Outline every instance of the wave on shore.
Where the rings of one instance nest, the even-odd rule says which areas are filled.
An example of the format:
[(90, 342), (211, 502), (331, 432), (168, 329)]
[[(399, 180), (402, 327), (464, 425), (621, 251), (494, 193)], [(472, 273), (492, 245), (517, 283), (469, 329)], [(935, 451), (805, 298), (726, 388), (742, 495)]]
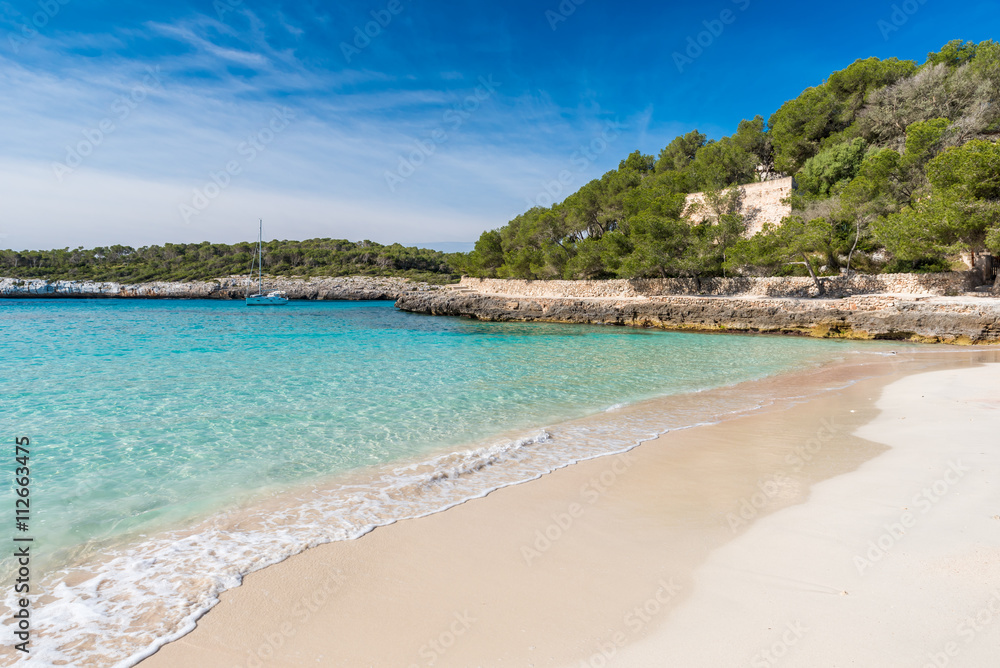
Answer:
[[(487, 442), (406, 462), (376, 467), (219, 514), (191, 529), (166, 533), (112, 550), (102, 562), (83, 564), (51, 575), (58, 583), (36, 613), (32, 658), (39, 665), (103, 665), (130, 666), (193, 629), (197, 619), (218, 602), (221, 592), (239, 585), (245, 575), (319, 544), (357, 538), (377, 527), (438, 512), (510, 485), (526, 482), (578, 461), (624, 452), (665, 432), (723, 420), (776, 402), (800, 399), (802, 383), (788, 384), (782, 377), (614, 407), (595, 415), (547, 427), (530, 434)], [(836, 365), (806, 372), (815, 391), (849, 384), (851, 375)]]

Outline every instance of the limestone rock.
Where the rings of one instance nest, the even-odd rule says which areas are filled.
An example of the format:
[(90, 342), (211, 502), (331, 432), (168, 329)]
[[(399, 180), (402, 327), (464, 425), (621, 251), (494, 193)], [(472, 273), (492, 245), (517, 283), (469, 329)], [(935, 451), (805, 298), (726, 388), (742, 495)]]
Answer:
[(434, 293), (406, 293), (395, 304), (402, 310), (437, 315), (465, 316), (488, 321), (538, 321), (621, 325), (679, 330), (778, 333), (831, 338), (881, 339), (957, 343), (1000, 343), (1000, 301), (989, 298), (907, 298), (886, 295), (856, 296), (845, 299), (774, 298), (750, 296), (716, 297), (670, 296), (654, 298), (533, 298), (528, 309), (523, 303), (512, 302), (509, 297), (469, 292), (442, 291)]
[[(70, 281), (48, 281), (40, 279), (0, 278), (0, 297), (68, 297), (91, 298), (116, 297), (139, 298), (220, 299), (243, 299), (247, 291), (246, 276), (230, 276), (210, 281), (184, 282), (155, 282), (136, 284), (122, 284), (114, 282)], [(295, 278), (273, 277), (263, 279), (263, 291), (283, 291), (291, 299), (324, 300), (396, 300), (406, 293), (435, 291), (441, 287), (401, 278), (359, 276), (333, 277)], [(255, 282), (250, 289), (256, 290)]]

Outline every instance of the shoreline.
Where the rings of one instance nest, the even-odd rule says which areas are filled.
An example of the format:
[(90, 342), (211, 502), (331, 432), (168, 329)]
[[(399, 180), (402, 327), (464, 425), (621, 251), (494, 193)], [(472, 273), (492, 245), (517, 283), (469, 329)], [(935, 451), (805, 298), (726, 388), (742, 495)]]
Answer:
[(1000, 343), (1000, 300), (986, 295), (960, 296), (869, 294), (831, 298), (775, 297), (756, 295), (687, 295), (616, 297), (517, 296), (483, 293), (465, 288), (448, 288), (433, 292), (403, 294), (395, 305), (401, 310), (428, 315), (461, 316), (479, 320), (501, 322), (541, 322), (609, 325), (707, 333), (777, 334), (855, 340), (882, 340), (963, 345)]
[[(247, 292), (246, 276), (229, 276), (202, 281), (156, 281), (140, 283), (124, 283), (112, 281), (26, 279), (0, 277), (0, 299), (189, 299), (242, 300)], [(288, 277), (267, 277), (263, 282), (264, 292), (283, 291), (292, 300), (394, 300), (411, 292), (438, 290), (439, 286), (405, 278), (351, 275), (353, 276), (300, 278)]]
[[(1000, 455), (994, 437), (1000, 425), (1000, 405), (994, 389), (1000, 384), (1000, 365), (995, 355), (990, 363), (971, 368), (955, 365), (901, 378), (888, 385), (877, 399), (878, 416), (855, 431), (856, 436), (889, 446), (887, 450), (853, 472), (814, 484), (807, 502), (771, 515), (710, 556), (695, 575), (695, 596), (655, 634), (620, 653), (620, 665), (654, 665), (650, 660), (667, 652), (682, 665), (816, 665), (857, 665), (941, 667), (993, 665), (1000, 634), (1000, 575), (995, 568), (1000, 552), (997, 476)], [(711, 645), (701, 630), (709, 623), (726, 628), (726, 646)]]
[[(979, 286), (973, 272), (953, 272), (940, 275), (895, 274), (823, 280), (829, 285), (821, 295), (798, 278), (662, 279), (591, 281), (528, 281), (463, 278), (458, 285), (434, 285), (403, 278), (363, 276), (297, 278), (269, 277), (263, 286), (264, 292), (281, 291), (292, 301), (357, 300), (391, 300), (399, 310), (420, 314), (454, 316), (494, 322), (539, 322), (612, 325), (705, 333), (773, 334), (859, 340), (884, 340), (965, 345), (1000, 344), (1000, 282)], [(55, 281), (0, 278), (0, 299), (179, 299), (242, 300), (246, 293), (246, 277), (234, 276), (206, 281), (127, 284), (89, 281)]]
[[(694, 592), (692, 575), (711, 553), (753, 526), (733, 528), (720, 520), (740, 508), (739, 499), (754, 501), (764, 461), (778, 468), (796, 445), (793, 433), (816, 432), (818, 406), (843, 412), (839, 425), (875, 416), (847, 413), (845, 396), (868, 392), (898, 375), (910, 375), (928, 367), (968, 364), (969, 358), (996, 359), (995, 351), (948, 351), (893, 356), (877, 363), (883, 375), (814, 397), (802, 405), (790, 401), (716, 424), (667, 433), (626, 453), (639, 467), (614, 455), (574, 464), (527, 483), (507, 487), (432, 515), (379, 528), (359, 539), (322, 545), (247, 576), (244, 585), (223, 594), (221, 603), (199, 620), (197, 630), (160, 650), (140, 665), (177, 666), (194, 660), (201, 665), (300, 665), (318, 660), (328, 665), (429, 665), (427, 655), (436, 652), (429, 640), (452, 637), (453, 647), (433, 665), (466, 665), (471, 661), (533, 661), (537, 665), (563, 665), (592, 656), (594, 643), (611, 642), (618, 653), (620, 632), (629, 646), (661, 625), (658, 620), (624, 622), (617, 610), (628, 609), (629, 601), (647, 601), (660, 612), (673, 609)], [(823, 448), (823, 462), (795, 473), (754, 512), (747, 524), (808, 498), (811, 484), (856, 469), (888, 448), (846, 436), (845, 444)], [(306, 605), (315, 591), (324, 591), (323, 605)], [(675, 487), (666, 491), (654, 472), (672, 479)], [(782, 444), (768, 443), (777, 421)], [(664, 554), (664, 544), (686, 546)], [(749, 441), (733, 452), (736, 437)], [(368, 628), (378, 618), (381, 633)], [(618, 629), (601, 641), (603, 629)], [(381, 653), (373, 664), (372, 646)], [(288, 619), (288, 628), (274, 619)], [(758, 473), (748, 478), (748, 466)]]
[[(318, 544), (357, 538), (372, 528), (408, 518), (425, 516), (485, 495), (498, 488), (519, 484), (581, 461), (629, 449), (666, 428), (685, 429), (702, 422), (723, 420), (769, 403), (782, 392), (777, 374), (736, 384), (732, 374), (715, 375), (718, 380), (734, 383), (704, 390), (692, 385), (686, 392), (609, 407), (602, 394), (585, 412), (509, 428), (497, 436), (447, 447), (375, 467), (280, 489), (261, 497), (234, 497), (233, 504), (191, 523), (149, 529), (135, 540), (88, 547), (74, 566), (39, 583), (43, 604), (36, 612), (36, 658), (85, 665), (111, 665), (129, 656), (135, 657), (190, 629), (221, 592), (238, 586), (244, 576)], [(857, 346), (813, 343), (801, 346), (818, 352), (816, 358), (807, 358), (794, 374), (817, 375), (846, 363), (863, 367), (867, 361), (889, 359), (875, 350), (863, 351)], [(90, 618), (95, 623), (67, 625), (68, 617)], [(704, 363), (734, 363), (724, 354)], [(127, 634), (120, 631), (126, 620), (134, 620)], [(759, 364), (769, 359), (763, 344)], [(800, 345), (778, 345), (782, 351)], [(638, 336), (646, 342), (661, 337)], [(539, 440), (539, 429), (549, 432)]]

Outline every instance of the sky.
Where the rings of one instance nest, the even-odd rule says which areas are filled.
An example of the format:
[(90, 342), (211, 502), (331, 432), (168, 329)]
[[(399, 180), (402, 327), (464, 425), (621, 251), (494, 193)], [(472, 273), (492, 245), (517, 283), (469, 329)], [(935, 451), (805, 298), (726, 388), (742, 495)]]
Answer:
[(154, 4), (77, 0), (0, 1), (0, 248), (31, 249), (198, 242), (227, 243), (255, 239), (260, 218), (266, 239), (339, 238), (411, 245), (471, 242), (534, 205), (548, 206), (613, 168), (634, 149), (654, 155), (676, 135), (698, 129), (714, 139), (733, 133), (740, 119), (771, 115), (783, 102), (861, 57), (923, 59), (949, 40), (1000, 39), (1000, 16), (995, 2), (944, 3), (937, 0), (818, 3), (720, 0), (698, 3), (585, 0), (506, 0), (502, 2), (383, 0), (276, 2), (265, 0), (199, 0)]

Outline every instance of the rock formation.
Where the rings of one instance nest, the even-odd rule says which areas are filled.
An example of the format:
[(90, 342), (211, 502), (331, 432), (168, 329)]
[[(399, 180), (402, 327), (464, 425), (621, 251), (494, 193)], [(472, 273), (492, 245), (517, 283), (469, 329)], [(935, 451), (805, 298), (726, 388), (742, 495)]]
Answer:
[(864, 295), (832, 299), (778, 298), (755, 296), (682, 296), (569, 298), (549, 297), (520, 297), (480, 293), (467, 287), (450, 287), (436, 292), (406, 293), (395, 303), (398, 308), (408, 311), (437, 315), (463, 316), (490, 321), (534, 321), (617, 325), (694, 331), (796, 334), (827, 338), (882, 339), (968, 344), (1000, 343), (1000, 301), (984, 294), (951, 297), (935, 296)]
[[(210, 281), (180, 282), (157, 282), (133, 284), (122, 284), (114, 282), (68, 281), (48, 281), (40, 279), (24, 279), (0, 278), (0, 297), (48, 297), (109, 298), (243, 299), (247, 290), (246, 277), (231, 276)], [(401, 278), (357, 276), (330, 278), (294, 278), (272, 277), (263, 279), (263, 291), (283, 290), (290, 299), (321, 300), (396, 300), (406, 293), (437, 290), (436, 286)], [(250, 289), (256, 291), (256, 283)]]

